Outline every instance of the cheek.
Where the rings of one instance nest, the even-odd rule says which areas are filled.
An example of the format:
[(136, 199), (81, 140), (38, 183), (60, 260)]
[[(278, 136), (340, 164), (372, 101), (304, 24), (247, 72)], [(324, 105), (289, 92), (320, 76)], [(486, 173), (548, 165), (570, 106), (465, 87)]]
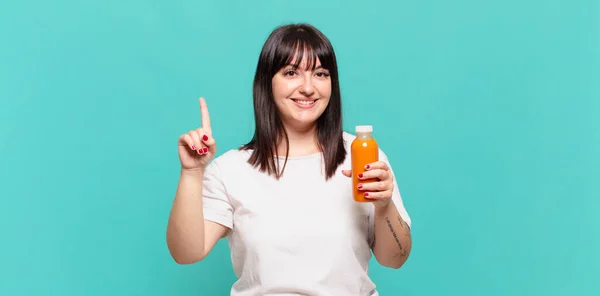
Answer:
[(291, 92), (298, 88), (300, 86), (298, 80), (289, 80), (285, 82), (286, 84), (286, 89)]
[(273, 88), (273, 94), (275, 98), (286, 98), (292, 95), (295, 89), (298, 88), (298, 82), (293, 80), (281, 80), (277, 81), (273, 81), (272, 90)]
[(321, 96), (329, 98), (331, 95), (332, 90), (331, 87), (331, 83), (329, 82), (322, 82), (318, 84), (318, 89)]

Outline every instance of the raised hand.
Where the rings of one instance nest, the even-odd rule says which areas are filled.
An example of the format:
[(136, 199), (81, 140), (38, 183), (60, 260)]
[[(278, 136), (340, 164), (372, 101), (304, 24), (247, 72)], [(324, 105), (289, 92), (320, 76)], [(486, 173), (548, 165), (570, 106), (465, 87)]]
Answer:
[(178, 152), (181, 164), (182, 170), (194, 171), (197, 170), (203, 170), (216, 154), (216, 143), (212, 135), (209, 113), (206, 102), (204, 98), (199, 99), (201, 118), (201, 127), (181, 135), (178, 140)]

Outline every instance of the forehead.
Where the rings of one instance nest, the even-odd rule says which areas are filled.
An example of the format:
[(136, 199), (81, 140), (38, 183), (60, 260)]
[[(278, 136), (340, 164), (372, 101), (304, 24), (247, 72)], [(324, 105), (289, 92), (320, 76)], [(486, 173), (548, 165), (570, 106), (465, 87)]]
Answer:
[(321, 67), (321, 62), (319, 58), (316, 53), (312, 50), (308, 49), (302, 49), (300, 50), (296, 50), (294, 54), (289, 57), (287, 64), (292, 66), (301, 68), (305, 69)]

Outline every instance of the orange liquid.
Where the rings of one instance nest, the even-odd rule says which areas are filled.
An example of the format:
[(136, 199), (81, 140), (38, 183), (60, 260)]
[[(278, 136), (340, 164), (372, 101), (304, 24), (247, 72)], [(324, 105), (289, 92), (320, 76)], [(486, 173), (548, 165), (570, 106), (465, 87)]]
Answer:
[(377, 181), (377, 179), (367, 179), (359, 180), (358, 175), (366, 171), (365, 167), (367, 164), (371, 164), (378, 161), (379, 157), (379, 151), (377, 142), (371, 137), (358, 135), (352, 143), (351, 146), (351, 155), (352, 169), (353, 197), (356, 202), (370, 202), (373, 201), (364, 197), (364, 191), (358, 189), (358, 184), (364, 184)]

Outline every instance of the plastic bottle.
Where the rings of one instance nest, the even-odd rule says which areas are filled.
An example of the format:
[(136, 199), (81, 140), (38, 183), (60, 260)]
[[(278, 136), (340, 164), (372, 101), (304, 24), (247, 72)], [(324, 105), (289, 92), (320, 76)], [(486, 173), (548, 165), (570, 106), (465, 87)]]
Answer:
[(353, 197), (356, 202), (371, 202), (372, 200), (365, 197), (364, 195), (364, 191), (358, 189), (358, 185), (378, 181), (375, 179), (359, 180), (358, 175), (366, 171), (366, 165), (379, 161), (379, 147), (372, 135), (373, 129), (372, 125), (364, 125), (362, 126), (356, 126), (356, 136), (351, 145), (352, 180), (353, 188)]

